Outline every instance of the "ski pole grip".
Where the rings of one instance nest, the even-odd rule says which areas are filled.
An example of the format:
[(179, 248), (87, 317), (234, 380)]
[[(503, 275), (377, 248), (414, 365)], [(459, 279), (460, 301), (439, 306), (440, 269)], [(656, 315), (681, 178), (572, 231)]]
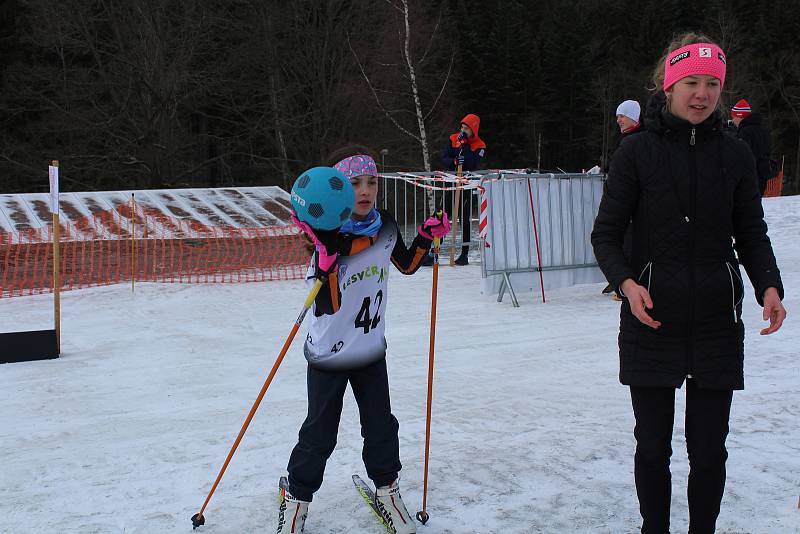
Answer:
[(305, 301), (304, 306), (305, 309), (310, 308), (314, 301), (321, 288), (323, 283), (321, 279), (317, 278), (314, 283), (314, 284)]
[[(440, 243), (441, 239), (439, 238), (434, 238), (432, 245), (432, 248), (436, 250), (440, 249)], [(443, 216), (443, 214), (442, 210), (437, 210), (439, 211), (435, 212), (435, 216), (441, 220), (442, 220)]]

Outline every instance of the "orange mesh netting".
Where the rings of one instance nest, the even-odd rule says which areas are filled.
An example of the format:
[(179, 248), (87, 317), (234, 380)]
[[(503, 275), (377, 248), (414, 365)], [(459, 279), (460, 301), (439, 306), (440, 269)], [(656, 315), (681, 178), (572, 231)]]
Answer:
[(777, 197), (782, 195), (783, 182), (784, 174), (782, 169), (778, 175), (768, 180), (765, 191), (763, 197)]
[[(66, 290), (128, 282), (133, 278), (137, 281), (199, 283), (238, 282), (297, 279), (304, 277), (310, 254), (305, 240), (292, 225), (257, 228), (208, 227), (193, 220), (189, 222), (167, 216), (155, 209), (137, 207), (134, 219), (130, 205), (120, 205), (115, 209), (60, 225), (61, 289)], [(49, 292), (53, 291), (53, 260), (52, 227), (8, 233), (0, 232), (0, 298)]]

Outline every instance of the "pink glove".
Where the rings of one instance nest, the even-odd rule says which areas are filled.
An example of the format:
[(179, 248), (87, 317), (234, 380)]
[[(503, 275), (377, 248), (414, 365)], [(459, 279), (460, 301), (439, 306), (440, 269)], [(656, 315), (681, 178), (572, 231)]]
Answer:
[(451, 231), (451, 225), (446, 212), (442, 212), (442, 219), (434, 215), (429, 217), (419, 229), (418, 232), (422, 236), (432, 240), (435, 238), (443, 238)]
[(311, 240), (315, 247), (317, 252), (317, 264), (320, 270), (326, 273), (334, 272), (337, 267), (335, 264), (339, 253), (329, 254), (327, 247), (323, 244), (315, 233), (311, 226), (306, 223), (299, 220), (293, 212), (291, 218), (292, 222)]

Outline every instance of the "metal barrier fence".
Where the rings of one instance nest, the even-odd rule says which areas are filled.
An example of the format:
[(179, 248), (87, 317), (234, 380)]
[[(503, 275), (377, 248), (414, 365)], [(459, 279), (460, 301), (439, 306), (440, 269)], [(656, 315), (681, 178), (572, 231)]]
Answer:
[(579, 174), (534, 174), (500, 171), (496, 176), (482, 181), (488, 214), (486, 245), (482, 250), (483, 291), (489, 293), (498, 292), (498, 302), (502, 301), (505, 291), (509, 291), (514, 307), (519, 306), (513, 285), (523, 285), (535, 292), (538, 285), (544, 302), (546, 287), (561, 287), (578, 283), (598, 282), (604, 280), (596, 264), (590, 241), (590, 235), (600, 202), (605, 175)]

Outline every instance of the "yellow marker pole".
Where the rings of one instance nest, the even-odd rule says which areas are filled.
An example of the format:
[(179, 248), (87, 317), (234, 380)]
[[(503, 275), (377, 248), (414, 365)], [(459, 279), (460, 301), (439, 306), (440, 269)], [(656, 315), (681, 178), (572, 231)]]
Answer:
[(58, 191), (58, 170), (59, 162), (53, 159), (49, 171), (51, 199), (51, 208), (53, 220), (53, 279), (54, 301), (54, 326), (56, 334), (57, 348), (58, 354), (60, 354), (60, 289), (61, 285), (60, 280), (60, 227), (59, 214)]
[[(453, 198), (453, 202), (452, 225), (451, 229), (452, 245), (449, 258), (449, 264), (452, 268), (455, 264), (456, 230), (458, 225), (459, 215), (461, 186), (460, 181), (457, 184), (458, 187), (454, 193)], [(460, 180), (462, 173), (462, 165), (458, 165), (457, 170), (457, 178)]]

